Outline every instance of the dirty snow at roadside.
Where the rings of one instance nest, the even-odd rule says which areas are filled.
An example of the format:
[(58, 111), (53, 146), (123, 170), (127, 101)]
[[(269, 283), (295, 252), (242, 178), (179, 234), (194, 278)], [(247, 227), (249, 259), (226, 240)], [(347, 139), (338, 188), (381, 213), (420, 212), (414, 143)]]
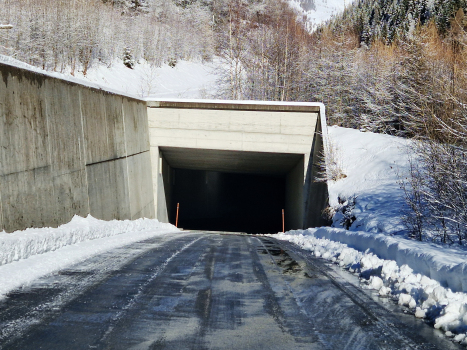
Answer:
[[(312, 251), (314, 255), (331, 261), (353, 273), (359, 274), (366, 289), (376, 289), (381, 296), (391, 298), (400, 305), (409, 307), (417, 318), (425, 318), (433, 322), (435, 328), (443, 330), (448, 337), (453, 337), (454, 341), (467, 345), (467, 294), (460, 291), (454, 292), (448, 287), (443, 272), (455, 272), (450, 276), (453, 283), (457, 274), (457, 287), (467, 289), (467, 252), (455, 251), (426, 243), (409, 241), (401, 237), (391, 237), (380, 235), (350, 232), (343, 229), (329, 228), (314, 229), (291, 231), (274, 235), (274, 238), (292, 242), (307, 250)], [(427, 269), (433, 272), (434, 279), (418, 272)], [(343, 235), (348, 235), (348, 245), (336, 240), (342, 239)], [(362, 247), (369, 247), (366, 251), (354, 249), (351, 245), (358, 245)], [(390, 258), (386, 259), (379, 258), (385, 253)], [(408, 264), (395, 261), (402, 261), (407, 260)], [(379, 236), (376, 240), (370, 236)]]
[(106, 221), (96, 219), (89, 215), (87, 218), (76, 216), (68, 223), (56, 228), (27, 229), (9, 234), (0, 231), (0, 300), (9, 291), (27, 284), (40, 277), (59, 270), (97, 254), (119, 247), (156, 236), (178, 231), (173, 225), (160, 222), (154, 219), (140, 219), (132, 221), (128, 220), (120, 221), (116, 220)]

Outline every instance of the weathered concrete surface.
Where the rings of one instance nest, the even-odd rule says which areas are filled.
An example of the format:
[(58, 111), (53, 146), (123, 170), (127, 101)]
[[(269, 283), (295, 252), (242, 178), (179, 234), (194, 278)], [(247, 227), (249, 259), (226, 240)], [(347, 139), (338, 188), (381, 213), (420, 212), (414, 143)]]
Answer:
[(323, 145), (319, 138), (320, 120), (324, 118), (324, 108), (318, 104), (301, 104), (246, 102), (209, 102), (169, 101), (148, 103), (2, 64), (0, 86), (0, 230), (12, 231), (29, 227), (56, 226), (68, 221), (76, 214), (84, 216), (89, 213), (100, 219), (132, 219), (157, 216), (161, 221), (167, 221), (172, 215), (176, 204), (171, 196), (173, 189), (173, 170), (177, 168), (281, 176), (286, 183), (286, 229), (322, 225), (321, 212), (327, 201), (326, 184), (314, 184), (316, 161)]
[(0, 174), (0, 230), (12, 231), (29, 227), (55, 226), (67, 222), (76, 214), (84, 216), (89, 213), (100, 219), (130, 219), (155, 216), (153, 203), (146, 103), (132, 98), (121, 96), (6, 65), (0, 63)]
[[(320, 215), (308, 215), (304, 217), (304, 228), (313, 227), (317, 227), (329, 224), (328, 220), (324, 218), (323, 211), (328, 206), (329, 198), (327, 183), (316, 181), (313, 180), (319, 177), (319, 173), (320, 165), (323, 161), (323, 151), (324, 147), (323, 136), (327, 131), (322, 133), (316, 133), (310, 154), (310, 160), (308, 164), (308, 168), (304, 187), (305, 197), (304, 212), (309, 213), (322, 214)], [(327, 128), (322, 126), (323, 120), (319, 119), (317, 122), (317, 127), (320, 131)]]
[[(321, 214), (327, 203), (327, 185), (314, 183), (317, 173), (317, 161), (324, 146), (320, 142), (321, 122), (324, 118), (324, 108), (321, 104), (267, 103), (237, 101), (205, 101), (201, 102), (185, 101), (157, 101), (148, 103), (148, 112), (154, 191), (157, 218), (162, 221), (172, 217), (173, 205), (170, 194), (171, 183), (165, 184), (167, 178), (159, 168), (161, 156), (167, 164), (166, 169), (175, 168), (212, 171), (285, 176), (286, 184), (286, 229), (295, 229), (326, 224)], [(164, 192), (162, 189), (160, 177), (164, 179)]]
[(300, 228), (303, 221), (304, 215), (303, 197), (304, 195), (303, 189), (304, 185), (304, 156), (286, 175), (286, 203), (285, 207), (286, 211), (285, 220), (285, 226), (288, 228)]

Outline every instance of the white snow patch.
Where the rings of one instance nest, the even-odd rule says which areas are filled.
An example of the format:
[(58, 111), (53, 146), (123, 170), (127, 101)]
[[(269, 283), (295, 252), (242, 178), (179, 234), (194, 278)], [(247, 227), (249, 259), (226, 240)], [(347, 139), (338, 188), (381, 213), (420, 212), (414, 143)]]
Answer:
[(416, 305), (416, 303), (412, 296), (408, 294), (402, 293), (398, 295), (400, 296), (399, 297), (398, 304), (403, 306), (407, 306), (411, 308), (414, 308)]
[(380, 234), (371, 234), (363, 232), (354, 232), (333, 228), (321, 228), (317, 229), (299, 230), (271, 235), (277, 239), (287, 240), (296, 244), (302, 248), (313, 252), (315, 256), (321, 256), (353, 272), (359, 273), (362, 278), (362, 282), (369, 288), (377, 290), (380, 295), (392, 298), (397, 302), (414, 310), (416, 317), (430, 319), (434, 324), (435, 328), (448, 332), (447, 336), (453, 335), (456, 342), (465, 342), (467, 327), (467, 252), (426, 243), (406, 240), (402, 237), (392, 237)]
[(180, 231), (172, 225), (160, 222), (154, 219), (140, 219), (132, 221), (128, 220), (120, 221), (116, 220), (106, 221), (96, 219), (89, 215), (87, 218), (76, 216), (68, 223), (56, 228), (27, 229), (8, 234), (4, 232), (0, 232), (0, 299), (11, 290), (23, 286), (40, 277), (59, 270), (97, 254), (119, 247), (156, 236)]
[(454, 341), (459, 343), (459, 342), (463, 341), (466, 336), (466, 334), (459, 334), (455, 336), (453, 340), (454, 340)]
[(310, 32), (314, 31), (317, 27), (338, 14), (344, 11), (345, 7), (351, 4), (353, 0), (289, 0), (290, 6), (298, 12), (305, 16), (305, 23), (307, 28)]
[(80, 71), (76, 71), (73, 77), (69, 71), (62, 73), (47, 71), (30, 65), (8, 56), (0, 55), (0, 62), (14, 67), (25, 69), (50, 77), (62, 79), (74, 83), (133, 98), (147, 100), (173, 98), (188, 98), (199, 99), (208, 97), (215, 93), (217, 76), (216, 69), (218, 64), (216, 60), (209, 63), (185, 61), (179, 61), (174, 68), (165, 64), (160, 67), (151, 66), (145, 61), (135, 64), (134, 69), (127, 68), (121, 60), (117, 60), (110, 66), (99, 64), (92, 66), (85, 75)]
[(378, 290), (379, 292), (384, 285), (383, 281), (380, 277), (376, 276), (371, 276), (369, 282), (369, 287), (372, 289)]
[(212, 62), (205, 62), (179, 61), (174, 68), (166, 64), (159, 67), (152, 66), (145, 61), (142, 61), (136, 64), (133, 69), (127, 68), (121, 60), (117, 60), (109, 67), (102, 65), (98, 65), (91, 67), (85, 76), (80, 72), (76, 75), (81, 79), (127, 94), (146, 100), (179, 98), (190, 99), (203, 99), (212, 95), (216, 92), (216, 82), (218, 77), (216, 72), (216, 68), (219, 63), (215, 60)]
[(17, 231), (12, 233), (0, 232), (0, 266), (16, 261), (29, 258), (31, 256), (45, 253), (56, 250), (65, 246), (76, 244), (80, 242), (117, 235), (127, 232), (133, 232), (144, 231), (154, 229), (162, 229), (174, 231), (178, 230), (173, 225), (162, 223), (154, 219), (140, 219), (132, 221), (128, 220), (120, 221), (116, 220), (110, 221), (101, 220), (94, 218), (90, 215), (86, 218), (75, 215), (69, 223), (62, 225), (57, 228), (30, 228), (23, 231)]
[[(399, 184), (399, 174), (404, 174), (408, 168), (407, 148), (410, 144), (410, 140), (397, 137), (332, 126), (328, 128), (328, 136), (342, 157), (341, 162), (343, 171), (346, 177), (339, 180), (328, 182), (330, 207), (339, 207), (338, 197), (342, 201), (351, 197), (356, 197), (355, 206), (350, 213), (357, 218), (348, 229), (355, 231), (362, 231), (374, 233), (391, 233), (403, 232), (405, 228), (401, 222), (401, 208), (405, 207), (404, 193)], [(342, 214), (338, 212), (333, 220), (333, 226), (341, 227)]]
[[(358, 231), (351, 231), (335, 228), (324, 227), (317, 229), (309, 229), (305, 231), (291, 231), (329, 240), (337, 245), (343, 244), (354, 249), (359, 252), (368, 252), (359, 262), (364, 269), (382, 266), (382, 272), (385, 276), (392, 277), (397, 270), (396, 266), (405, 266), (398, 272), (403, 276), (414, 276), (421, 275), (417, 277), (410, 277), (421, 283), (426, 284), (428, 278), (435, 280), (454, 291), (467, 292), (467, 252), (459, 248), (449, 248), (445, 246), (440, 246), (432, 243), (410, 240), (400, 236), (391, 236)], [(382, 259), (393, 261), (384, 265)], [(346, 251), (346, 259), (351, 254)]]

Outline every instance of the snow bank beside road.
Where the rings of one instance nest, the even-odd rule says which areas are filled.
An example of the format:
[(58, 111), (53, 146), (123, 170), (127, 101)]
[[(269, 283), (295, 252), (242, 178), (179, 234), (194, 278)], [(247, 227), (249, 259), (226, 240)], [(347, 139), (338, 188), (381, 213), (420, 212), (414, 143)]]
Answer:
[(62, 269), (95, 255), (136, 242), (172, 232), (180, 231), (171, 224), (160, 223), (156, 220), (149, 219), (104, 221), (96, 219), (90, 216), (83, 218), (76, 216), (70, 222), (57, 228), (28, 229), (24, 231), (18, 231), (10, 234), (0, 233), (0, 253), (2, 266), (0, 266), (0, 299), (12, 290), (28, 284), (38, 278)]
[(109, 221), (97, 220), (90, 215), (86, 218), (76, 216), (68, 223), (55, 228), (50, 228), (28, 229), (8, 234), (4, 232), (0, 232), (0, 265), (4, 265), (22, 259), (26, 259), (31, 256), (56, 250), (65, 246), (70, 245), (89, 240), (112, 236), (128, 232), (134, 232), (152, 230), (156, 229), (159, 230), (173, 231), (177, 230), (173, 225), (161, 223), (157, 220), (145, 219), (117, 221), (118, 220)]
[(372, 234), (361, 232), (352, 232), (341, 229), (331, 228), (320, 228), (318, 229), (300, 230), (274, 235), (274, 238), (290, 241), (298, 245), (303, 249), (312, 251), (315, 256), (330, 260), (336, 263), (352, 272), (359, 273), (370, 289), (376, 289), (381, 296), (387, 296), (392, 298), (400, 304), (412, 309), (416, 317), (430, 319), (436, 328), (444, 330), (448, 336), (453, 336), (455, 341), (467, 344), (467, 294), (462, 292), (467, 292), (467, 266), (466, 262), (467, 252), (414, 241), (409, 241), (401, 237), (392, 237), (379, 234)]
[[(305, 231), (291, 231), (290, 233), (275, 235), (274, 238), (292, 240), (296, 243), (308, 236), (317, 239), (325, 239), (342, 244), (361, 252), (365, 252), (374, 254), (382, 259), (395, 261), (399, 266), (407, 265), (416, 273), (418, 273), (437, 281), (442, 285), (456, 292), (467, 292), (467, 251), (460, 249), (450, 248), (429, 243), (410, 240), (403, 237), (355, 231), (348, 231), (343, 229), (325, 227), (316, 229), (309, 229)], [(299, 239), (295, 237), (304, 237)]]
[(314, 236), (318, 238), (323, 238), (343, 243), (360, 251), (364, 251), (368, 250), (383, 259), (396, 261), (399, 266), (407, 265), (417, 273), (422, 274), (439, 282), (443, 285), (457, 292), (467, 292), (467, 252), (461, 249), (449, 248), (426, 242), (421, 242), (407, 239), (403, 237), (354, 231), (355, 232), (347, 231), (343, 229), (322, 228), (315, 231)]

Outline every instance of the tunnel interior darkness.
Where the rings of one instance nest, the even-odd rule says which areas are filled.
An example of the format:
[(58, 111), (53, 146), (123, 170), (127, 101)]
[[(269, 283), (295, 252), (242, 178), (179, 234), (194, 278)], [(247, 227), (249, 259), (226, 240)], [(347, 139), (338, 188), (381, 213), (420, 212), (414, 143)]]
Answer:
[[(178, 227), (186, 229), (256, 233), (274, 233), (282, 230), (282, 210), (285, 206), (286, 180), (285, 176), (256, 174), (233, 173), (214, 171), (182, 169), (173, 169), (173, 178), (172, 203), (180, 203)], [(169, 210), (169, 222), (175, 223), (176, 210)]]
[(303, 154), (295, 153), (254, 152), (244, 151), (169, 147), (159, 147), (159, 154), (157, 202), (158, 217), (163, 221), (175, 224), (177, 203), (180, 204), (178, 227), (185, 229), (255, 233), (276, 233), (282, 231), (282, 209), (285, 209), (285, 230), (303, 228), (305, 158)]

